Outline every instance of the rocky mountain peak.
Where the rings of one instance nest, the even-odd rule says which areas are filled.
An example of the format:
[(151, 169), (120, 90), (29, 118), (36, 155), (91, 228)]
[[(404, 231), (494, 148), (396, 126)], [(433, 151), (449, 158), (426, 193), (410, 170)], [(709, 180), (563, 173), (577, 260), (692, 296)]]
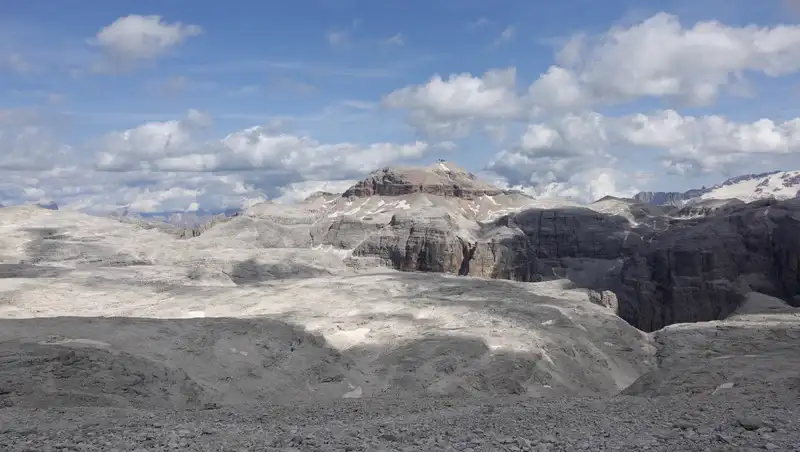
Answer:
[(373, 172), (363, 180), (351, 187), (343, 193), (342, 197), (396, 196), (421, 193), (466, 199), (473, 199), (484, 195), (493, 196), (505, 191), (478, 179), (476, 175), (454, 164), (441, 160), (434, 164), (424, 167), (387, 167)]

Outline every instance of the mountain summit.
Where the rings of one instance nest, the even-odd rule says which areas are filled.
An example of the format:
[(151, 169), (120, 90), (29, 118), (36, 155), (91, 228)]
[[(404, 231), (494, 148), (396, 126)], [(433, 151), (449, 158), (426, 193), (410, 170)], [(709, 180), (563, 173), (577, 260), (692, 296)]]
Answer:
[(424, 167), (387, 167), (373, 172), (366, 178), (344, 192), (343, 197), (353, 197), (360, 198), (374, 196), (395, 196), (419, 193), (466, 199), (472, 199), (483, 196), (494, 196), (504, 193), (503, 189), (494, 186), (478, 179), (476, 175), (452, 163), (441, 160), (435, 164)]

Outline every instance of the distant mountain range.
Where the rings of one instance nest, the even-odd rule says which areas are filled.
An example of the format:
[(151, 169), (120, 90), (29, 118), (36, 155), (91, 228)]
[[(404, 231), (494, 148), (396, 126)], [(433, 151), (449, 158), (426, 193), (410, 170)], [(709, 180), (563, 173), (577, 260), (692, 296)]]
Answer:
[[(800, 171), (772, 171), (763, 173), (740, 175), (713, 186), (680, 191), (644, 191), (637, 194), (631, 199), (636, 202), (652, 205), (681, 207), (719, 200), (738, 200), (746, 203), (769, 198), (782, 200), (800, 197)], [(182, 228), (195, 228), (205, 224), (216, 217), (230, 217), (243, 213), (243, 209), (235, 208), (186, 211), (130, 212), (127, 207), (109, 215), (115, 218), (133, 220), (141, 220), (152, 223), (162, 223)], [(486, 195), (511, 194), (513, 191), (499, 189), (476, 179), (474, 175), (465, 178), (469, 183), (457, 190), (465, 190), (464, 194), (477, 196)], [(373, 186), (384, 186), (369, 178), (341, 194), (324, 193), (326, 197), (348, 196), (371, 191)], [(412, 183), (388, 183), (384, 188), (398, 192), (386, 193), (397, 195), (418, 184), (426, 185), (422, 180)], [(380, 177), (382, 182), (391, 182), (395, 170), (384, 169), (373, 174), (371, 178)], [(40, 207), (52, 210), (59, 210), (59, 206), (54, 202), (35, 204)], [(420, 177), (420, 170), (404, 170), (414, 177)], [(443, 162), (439, 162), (434, 170), (442, 171)], [(446, 189), (434, 183), (440, 190), (453, 190), (453, 186)], [(452, 196), (457, 193), (448, 193)]]
[(800, 189), (800, 171), (774, 171), (765, 173), (743, 175), (731, 178), (718, 185), (689, 190), (684, 192), (640, 192), (632, 198), (638, 202), (654, 205), (671, 205), (680, 207), (702, 201), (709, 200), (737, 199), (746, 203), (762, 199), (774, 198), (780, 200), (796, 198)]

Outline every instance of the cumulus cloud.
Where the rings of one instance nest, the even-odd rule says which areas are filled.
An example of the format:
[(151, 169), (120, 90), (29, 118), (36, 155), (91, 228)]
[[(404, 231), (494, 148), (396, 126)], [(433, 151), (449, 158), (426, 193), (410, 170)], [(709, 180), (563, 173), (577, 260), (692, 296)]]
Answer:
[(18, 203), (30, 203), (55, 200), (61, 209), (74, 209), (100, 214), (120, 210), (126, 207), (133, 212), (180, 211), (186, 209), (194, 203), (209, 209), (241, 206), (265, 197), (263, 191), (254, 185), (246, 182), (238, 175), (223, 175), (208, 173), (155, 173), (143, 171), (117, 172), (104, 172), (81, 166), (59, 166), (45, 171), (3, 171), (0, 186), (0, 203), (8, 205)]
[(261, 127), (254, 127), (230, 135), (218, 142), (206, 143), (201, 151), (179, 156), (168, 156), (147, 161), (148, 167), (158, 171), (241, 171), (256, 170), (270, 172), (295, 174), (303, 178), (330, 179), (364, 173), (393, 162), (423, 157), (430, 147), (426, 142), (416, 142), (407, 144), (377, 143), (366, 145), (347, 143), (326, 144), (309, 137), (292, 135), (285, 133), (274, 134)]
[(549, 124), (541, 123), (531, 124), (513, 148), (499, 152), (487, 165), (487, 169), (503, 175), (513, 185), (527, 185), (540, 186), (555, 182), (564, 182), (573, 175), (588, 170), (604, 160), (608, 164), (613, 163), (613, 158), (607, 151), (609, 139), (606, 125), (602, 115), (595, 113), (580, 115), (569, 114)]
[(93, 145), (99, 149), (95, 154), (94, 169), (100, 173), (123, 173), (126, 178), (136, 174), (136, 182), (147, 177), (146, 187), (162, 186), (164, 178), (184, 183), (193, 182), (184, 190), (172, 190), (166, 195), (169, 199), (158, 198), (154, 192), (135, 191), (122, 200), (136, 207), (154, 209), (154, 205), (179, 204), (195, 195), (211, 202), (206, 193), (207, 186), (194, 183), (200, 180), (205, 184), (213, 180), (221, 193), (230, 193), (250, 199), (255, 196), (276, 197), (287, 200), (310, 194), (327, 186), (342, 190), (342, 185), (377, 168), (401, 161), (419, 159), (434, 149), (452, 149), (452, 143), (444, 143), (431, 146), (424, 142), (398, 144), (385, 142), (362, 145), (354, 143), (322, 143), (310, 137), (284, 133), (267, 126), (253, 127), (233, 133), (219, 140), (200, 140), (196, 132), (209, 124), (210, 119), (201, 112), (192, 110), (181, 120), (146, 123), (136, 128), (107, 134), (100, 142)]
[(366, 173), (376, 168), (399, 161), (419, 159), (432, 149), (452, 148), (452, 143), (431, 146), (421, 141), (403, 144), (385, 142), (363, 145), (347, 142), (330, 144), (320, 142), (310, 137), (280, 132), (269, 125), (253, 127), (233, 133), (220, 140), (202, 141), (197, 139), (194, 132), (208, 124), (209, 118), (200, 112), (191, 110), (183, 120), (147, 123), (132, 129), (107, 134), (99, 144), (100, 150), (96, 155), (95, 165), (98, 170), (110, 171), (207, 172), (257, 171), (261, 174), (289, 175), (290, 181), (341, 179)]
[(105, 212), (125, 206), (132, 211), (184, 210), (195, 204), (207, 209), (245, 205), (261, 199), (276, 198), (284, 202), (303, 198), (317, 190), (342, 191), (355, 180), (378, 167), (421, 158), (431, 151), (453, 149), (454, 143), (446, 142), (429, 145), (423, 141), (400, 144), (385, 142), (366, 144), (348, 143), (324, 143), (307, 136), (292, 135), (266, 126), (240, 130), (220, 139), (203, 139), (212, 118), (198, 110), (190, 110), (182, 119), (146, 123), (134, 128), (108, 133), (97, 140), (72, 146), (63, 145), (33, 111), (0, 111), (0, 204), (9, 204), (55, 200), (60, 206), (94, 212)]
[(553, 66), (530, 87), (532, 102), (543, 107), (582, 107), (588, 104), (625, 102), (641, 97), (670, 98), (690, 105), (710, 105), (724, 89), (728, 89), (737, 84), (746, 73), (753, 72), (775, 77), (797, 72), (800, 67), (800, 25), (780, 25), (773, 27), (761, 27), (753, 25), (742, 27), (728, 26), (716, 21), (699, 21), (691, 27), (685, 27), (675, 15), (659, 13), (640, 23), (630, 27), (616, 27), (599, 36), (577, 35), (560, 50), (559, 57), (563, 66)]
[(624, 143), (641, 148), (653, 148), (662, 149), (667, 152), (662, 158), (664, 165), (676, 172), (683, 173), (694, 171), (712, 172), (722, 170), (725, 166), (755, 156), (788, 154), (800, 152), (800, 118), (777, 123), (769, 119), (760, 119), (751, 123), (737, 123), (718, 115), (698, 117), (692, 116), (681, 116), (676, 110), (668, 110), (649, 116), (640, 114), (623, 118), (615, 124), (615, 132)]
[[(719, 115), (699, 116), (684, 116), (673, 110), (664, 110), (650, 115), (638, 114), (619, 117), (607, 117), (598, 113), (568, 114), (552, 122), (531, 124), (513, 147), (500, 151), (489, 162), (486, 169), (501, 175), (510, 185), (528, 185), (543, 190), (554, 187), (573, 186), (582, 180), (591, 181), (585, 174), (596, 174), (596, 168), (606, 168), (635, 154), (648, 153), (650, 159), (660, 160), (666, 171), (682, 174), (706, 172), (729, 172), (732, 165), (767, 156), (779, 156), (800, 152), (800, 118), (778, 123), (768, 119), (762, 119), (749, 123), (737, 123)], [(608, 175), (605, 186), (613, 179)]]
[(673, 15), (660, 13), (630, 27), (615, 27), (598, 36), (576, 35), (555, 52), (556, 62), (528, 86), (524, 93), (517, 92), (515, 68), (490, 70), (480, 77), (469, 74), (454, 74), (445, 79), (437, 75), (424, 84), (403, 87), (385, 97), (384, 106), (409, 110), (410, 123), (424, 134), (469, 135), (476, 120), (525, 120), (533, 115), (543, 117), (550, 115), (590, 110), (599, 106), (625, 103), (648, 97), (685, 105), (702, 106), (711, 104), (722, 94), (740, 95), (746, 91), (747, 74), (755, 73), (775, 77), (796, 73), (800, 68), (800, 25), (780, 25), (772, 27), (744, 26), (728, 26), (715, 21), (701, 21), (688, 28)]
[(347, 180), (309, 181), (296, 182), (283, 186), (278, 189), (280, 194), (274, 201), (281, 203), (291, 203), (303, 201), (313, 194), (320, 192), (334, 193), (335, 194), (342, 193), (357, 182), (356, 178)]
[(384, 98), (383, 104), (390, 108), (402, 108), (410, 110), (410, 121), (427, 135), (438, 136), (462, 136), (469, 131), (474, 120), (507, 120), (517, 117), (523, 113), (523, 105), (516, 90), (516, 68), (489, 70), (479, 78), (467, 73), (450, 75), (446, 80), (439, 75), (433, 76), (426, 84), (409, 86), (392, 92)]
[[(110, 132), (91, 142), (65, 145), (37, 110), (0, 110), (0, 202), (56, 200), (61, 204), (97, 211), (124, 204), (134, 210), (181, 210), (193, 205), (224, 206), (270, 197), (285, 201), (301, 199), (318, 190), (339, 191), (374, 168), (418, 159), (457, 147), (475, 148), (476, 142), (457, 141), (480, 129), (504, 148), (493, 155), (484, 169), (506, 185), (524, 187), (536, 195), (593, 200), (608, 194), (628, 196), (647, 182), (646, 173), (619, 171), (637, 156), (645, 157), (636, 161), (661, 162), (659, 170), (682, 174), (732, 172), (753, 162), (800, 154), (800, 118), (781, 121), (766, 119), (738, 122), (723, 115), (696, 113), (692, 116), (669, 108), (710, 105), (723, 96), (740, 96), (751, 79), (781, 77), (800, 71), (800, 25), (730, 26), (714, 21), (682, 23), (673, 15), (660, 13), (632, 25), (614, 27), (597, 35), (575, 35), (556, 50), (553, 64), (522, 84), (515, 68), (491, 69), (482, 74), (459, 73), (435, 75), (426, 81), (396, 89), (381, 99), (383, 108), (402, 110), (424, 141), (363, 143), (349, 142), (325, 143), (276, 123), (241, 130), (216, 140), (204, 138), (213, 122), (208, 115), (192, 109), (181, 119), (147, 123), (125, 130)], [(159, 16), (123, 16), (102, 29), (90, 41), (106, 58), (96, 69), (113, 70), (161, 58), (204, 31), (199, 26), (167, 21)], [(653, 98), (664, 102), (663, 110), (645, 114), (605, 115), (603, 108), (630, 103), (622, 111), (632, 111), (643, 98), (651, 109)], [(18, 54), (0, 55), (0, 70), (30, 71), (27, 60)], [(380, 113), (370, 99), (340, 102), (343, 106), (372, 114)], [(346, 44), (357, 26), (330, 33), (326, 37), (333, 47)], [(163, 92), (180, 92), (192, 83), (183, 76), (170, 79)], [(510, 26), (498, 37), (502, 42), (514, 39), (514, 29)], [(404, 36), (399, 34), (385, 41), (401, 44)]]
[(203, 113), (195, 110), (190, 110), (184, 119), (161, 122), (151, 122), (132, 129), (107, 134), (98, 145), (102, 150), (96, 155), (96, 169), (110, 171), (120, 171), (144, 169), (150, 169), (152, 161), (189, 154), (194, 151), (197, 145), (194, 141), (192, 132), (199, 128), (210, 126), (210, 118)]
[(119, 18), (102, 29), (88, 42), (102, 49), (112, 62), (120, 64), (130, 64), (138, 61), (153, 60), (162, 56), (185, 42), (188, 38), (200, 35), (203, 31), (202, 27), (195, 25), (188, 25), (180, 22), (170, 23), (164, 21), (160, 15), (129, 15)]

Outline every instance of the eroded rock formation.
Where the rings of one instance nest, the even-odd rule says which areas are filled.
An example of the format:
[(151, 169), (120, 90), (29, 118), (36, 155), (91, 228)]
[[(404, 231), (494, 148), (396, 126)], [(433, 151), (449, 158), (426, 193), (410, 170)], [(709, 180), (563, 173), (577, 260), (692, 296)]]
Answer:
[(735, 311), (747, 291), (759, 291), (798, 304), (800, 292), (800, 200), (714, 203), (682, 216), (676, 209), (659, 208), (630, 200), (608, 198), (586, 207), (535, 207), (534, 200), (528, 199), (529, 208), (508, 204), (507, 192), (477, 180), (474, 175), (441, 163), (428, 168), (383, 169), (348, 189), (340, 198), (318, 197), (298, 206), (267, 204), (213, 228), (210, 236), (240, 234), (261, 247), (294, 247), (325, 246), (352, 251), (353, 259), (374, 262), (404, 271), (440, 272), (471, 276), (529, 281), (566, 278), (592, 291), (597, 303), (615, 310), (621, 317), (642, 330), (654, 330), (673, 323), (720, 319)]

